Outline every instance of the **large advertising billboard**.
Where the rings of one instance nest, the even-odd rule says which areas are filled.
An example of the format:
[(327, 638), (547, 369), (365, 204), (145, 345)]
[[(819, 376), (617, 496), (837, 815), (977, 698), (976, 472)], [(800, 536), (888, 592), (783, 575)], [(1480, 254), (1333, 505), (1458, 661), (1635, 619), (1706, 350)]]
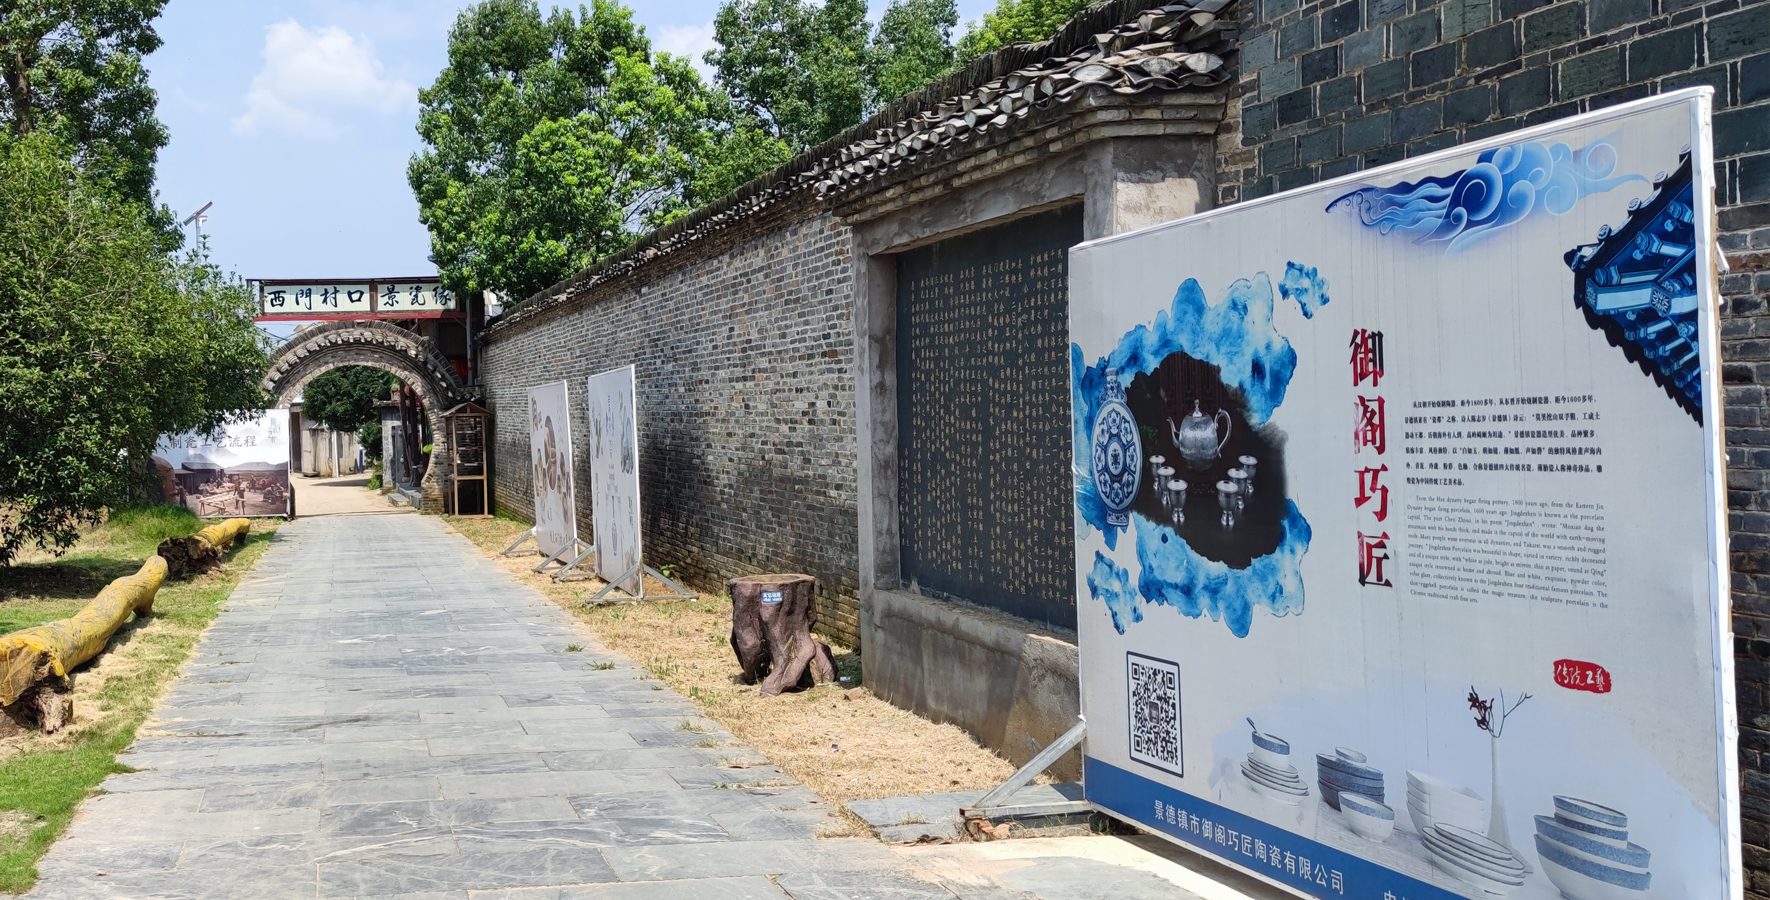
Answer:
[(265, 409), (242, 421), (226, 424), (213, 432), (161, 435), (152, 458), (162, 502), (179, 504), (204, 517), (265, 516), (287, 516), (291, 452), (288, 409)]
[(640, 513), (635, 368), (631, 365), (590, 376), (585, 387), (591, 446), (589, 455), (597, 575), (637, 597), (643, 590), (641, 517)]
[(1669, 94), (1078, 247), (1072, 254), (1071, 317), (1077, 598), (1087, 797), (1102, 809), (1306, 895), (1360, 900), (1714, 898), (1741, 895), (1717, 345), (1717, 304), (1707, 89)]
[(574, 487), (574, 477), (567, 381), (531, 386), (529, 395), (535, 535), (539, 551), (550, 558), (575, 545), (577, 540)]

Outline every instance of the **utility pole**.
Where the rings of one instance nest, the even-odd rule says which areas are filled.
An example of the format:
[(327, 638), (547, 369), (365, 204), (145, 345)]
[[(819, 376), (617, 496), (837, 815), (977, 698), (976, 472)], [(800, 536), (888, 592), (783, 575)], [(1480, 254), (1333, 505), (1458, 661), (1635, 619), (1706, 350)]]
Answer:
[(202, 229), (208, 218), (206, 213), (215, 203), (210, 200), (194, 213), (181, 222), (181, 228), (195, 224), (197, 250), (204, 250), (204, 237)]

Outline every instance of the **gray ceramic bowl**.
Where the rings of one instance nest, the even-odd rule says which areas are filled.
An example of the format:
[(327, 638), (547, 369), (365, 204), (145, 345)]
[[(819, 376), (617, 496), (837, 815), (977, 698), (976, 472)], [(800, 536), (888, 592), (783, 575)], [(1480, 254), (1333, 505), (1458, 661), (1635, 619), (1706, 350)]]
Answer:
[(1394, 820), (1395, 814), (1391, 808), (1384, 804), (1356, 794), (1347, 793), (1342, 799), (1342, 806), (1349, 807), (1363, 815), (1381, 819)]
[(1251, 735), (1253, 743), (1258, 747), (1279, 755), (1288, 755), (1291, 747), (1287, 741), (1255, 730)]
[(1382, 771), (1371, 766), (1333, 755), (1318, 753), (1316, 757), (1319, 769), (1330, 769), (1352, 778), (1374, 782), (1380, 784), (1384, 777)]
[(1619, 847), (1627, 843), (1628, 831), (1596, 825), (1581, 820), (1561, 811), (1557, 811), (1554, 818), (1557, 822), (1566, 827), (1586, 834), (1612, 842)]
[(1644, 891), (1648, 889), (1652, 874), (1634, 873), (1588, 860), (1578, 858), (1539, 834), (1534, 836), (1540, 860), (1544, 865), (1546, 875), (1569, 897), (1597, 896), (1600, 892), (1587, 888), (1583, 890), (1577, 886), (1572, 892), (1558, 875), (1570, 873), (1591, 881), (1632, 891)]
[(1567, 827), (1560, 821), (1551, 817), (1539, 815), (1534, 817), (1538, 833), (1566, 846), (1621, 865), (1643, 868), (1648, 867), (1651, 855), (1646, 849), (1631, 843), (1618, 847), (1610, 843), (1594, 839), (1585, 833)]
[(1618, 829), (1626, 829), (1628, 825), (1628, 816), (1617, 810), (1588, 801), (1557, 794), (1552, 799), (1557, 811), (1570, 814), (1574, 817)]

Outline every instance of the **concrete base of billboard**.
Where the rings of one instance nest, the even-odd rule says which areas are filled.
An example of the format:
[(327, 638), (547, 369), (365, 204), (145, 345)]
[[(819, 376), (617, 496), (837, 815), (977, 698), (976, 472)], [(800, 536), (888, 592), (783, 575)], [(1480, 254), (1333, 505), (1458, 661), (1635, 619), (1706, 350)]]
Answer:
[[(1074, 725), (1079, 711), (1078, 658), (1073, 636), (1061, 635), (1023, 620), (970, 604), (933, 599), (897, 591), (877, 590), (863, 607), (862, 624), (866, 685), (880, 698), (935, 721), (956, 724), (1018, 766), (1023, 764)], [(1080, 753), (1071, 751), (1048, 771), (1053, 777), (1074, 781), (1080, 776)]]

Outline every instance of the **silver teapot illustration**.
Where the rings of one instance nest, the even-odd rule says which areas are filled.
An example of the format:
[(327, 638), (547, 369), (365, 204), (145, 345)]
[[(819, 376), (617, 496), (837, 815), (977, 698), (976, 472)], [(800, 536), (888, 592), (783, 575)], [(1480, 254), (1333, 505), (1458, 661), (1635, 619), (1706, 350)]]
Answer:
[(1222, 448), (1230, 437), (1232, 422), (1228, 412), (1219, 408), (1214, 417), (1208, 417), (1201, 412), (1199, 400), (1195, 400), (1193, 411), (1184, 417), (1177, 426), (1170, 417), (1169, 422), (1172, 440), (1189, 466), (1198, 469), (1205, 468), (1217, 460)]

